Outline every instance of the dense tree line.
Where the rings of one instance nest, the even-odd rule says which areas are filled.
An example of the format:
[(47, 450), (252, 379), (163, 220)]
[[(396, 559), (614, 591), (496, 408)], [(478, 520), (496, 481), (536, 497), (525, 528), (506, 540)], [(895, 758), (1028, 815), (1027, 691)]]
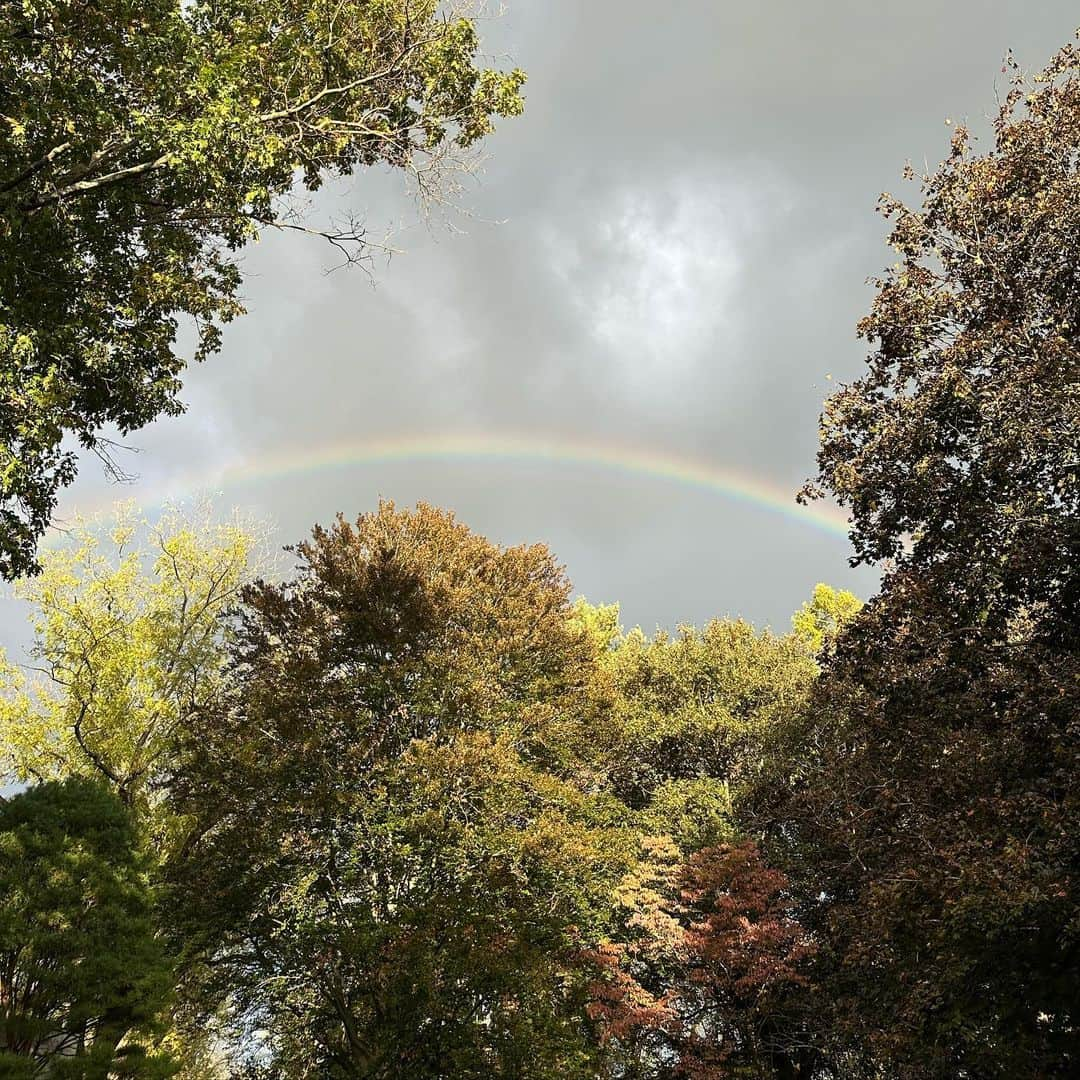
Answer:
[[(95, 859), (106, 877), (152, 850), (157, 860), (139, 879), (154, 903), (170, 996), (154, 999), (156, 1027), (131, 1021), (120, 1043), (125, 1071), (205, 1068), (207, 1032), (222, 1070), (352, 1076), (657, 1076), (735, 1057), (750, 1068), (787, 1053), (800, 1015), (783, 1016), (791, 992), (804, 984), (814, 945), (794, 916), (783, 874), (769, 866), (736, 812), (740, 797), (766, 774), (770, 731), (809, 700), (823, 641), (859, 609), (852, 597), (821, 587), (788, 635), (759, 634), (743, 622), (718, 622), (671, 637), (622, 631), (616, 609), (572, 600), (570, 582), (543, 546), (501, 549), (433, 507), (402, 511), (386, 504), (352, 524), (340, 519), (295, 549), (296, 571), (283, 585), (253, 577), (254, 538), (244, 527), (169, 517), (151, 527), (123, 515), (107, 533), (87, 527), (67, 547), (42, 553), (43, 573), (19, 585), (38, 610), (35, 680), (10, 680), (0, 725), (8, 772), (35, 783), (7, 807), (48, 801), (61, 822), (88, 800), (133, 828), (125, 843)], [(29, 976), (13, 943), (10, 1023), (54, 1027), (18, 989)], [(75, 1044), (92, 1070), (103, 1039), (86, 1036)], [(81, 893), (56, 901), (58, 918), (86, 901)]]
[(29, 785), (0, 805), (0, 1074), (21, 1077), (479, 1078), (930, 1080), (1072, 1076), (1080, 1069), (1080, 290), (1080, 52), (1067, 46), (1033, 83), (1017, 78), (983, 154), (961, 128), (916, 209), (886, 198), (899, 262), (884, 275), (861, 331), (871, 347), (865, 374), (826, 402), (816, 484), (850, 508), (855, 559), (882, 566), (882, 590), (867, 603), (821, 585), (781, 635), (727, 619), (654, 637), (620, 627), (618, 609), (574, 600), (567, 576), (544, 546), (501, 548), (429, 505), (340, 517), (291, 551), (292, 571), (271, 575), (250, 527), (170, 515), (150, 525), (129, 514), (40, 555), (41, 573), (17, 584), (36, 612), (35, 669), (3, 668), (0, 733), (4, 773)]

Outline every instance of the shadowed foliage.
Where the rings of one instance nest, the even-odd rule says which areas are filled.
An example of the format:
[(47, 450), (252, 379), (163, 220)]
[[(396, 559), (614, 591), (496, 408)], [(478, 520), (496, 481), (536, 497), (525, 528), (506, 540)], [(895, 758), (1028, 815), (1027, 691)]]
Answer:
[(169, 1060), (147, 1053), (147, 1039), (158, 1031), (171, 986), (171, 971), (154, 931), (153, 898), (149, 883), (150, 861), (142, 850), (130, 813), (103, 784), (74, 777), (37, 786), (0, 804), (0, 1075), (23, 1078), (45, 1075), (78, 1080), (102, 1080), (114, 1076), (167, 1076)]

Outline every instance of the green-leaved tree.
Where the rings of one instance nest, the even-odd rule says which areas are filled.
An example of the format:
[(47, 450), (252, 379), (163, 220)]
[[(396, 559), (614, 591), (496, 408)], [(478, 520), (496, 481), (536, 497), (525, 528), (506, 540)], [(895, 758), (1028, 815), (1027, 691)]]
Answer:
[(159, 1029), (171, 986), (171, 971), (155, 931), (149, 862), (130, 812), (103, 783), (80, 778), (41, 784), (0, 803), (0, 1075), (21, 1080), (44, 1076), (85, 1080), (169, 1075), (169, 1061), (147, 1050)]
[(428, 191), (437, 189), (441, 162), (486, 135), (495, 116), (520, 112), (521, 72), (503, 74), (477, 66), (478, 37), (473, 20), (432, 0), (29, 0), (0, 7), (0, 578), (34, 571), (36, 542), (50, 521), (58, 488), (74, 479), (75, 457), (66, 438), (101, 451), (104, 426), (130, 433), (161, 414), (176, 413), (185, 356), (176, 343), (181, 319), (195, 327), (194, 359), (204, 358), (220, 345), (220, 326), (241, 312), (236, 252), (266, 228), (315, 230), (353, 259), (363, 251), (363, 233), (353, 224), (323, 227), (306, 220), (290, 196), (299, 187), (313, 192), (327, 179), (379, 164), (407, 171)]
[[(388, 504), (350, 524), (341, 519), (298, 548), (298, 574), (286, 585), (262, 583), (247, 590), (233, 653), (235, 681), (219, 707), (194, 716), (183, 760), (171, 786), (177, 812), (194, 824), (190, 842), (173, 862), (178, 937), (187, 958), (185, 992), (209, 1011), (226, 1001), (234, 1026), (266, 1032), (259, 1050), (285, 1078), (320, 1075), (371, 1078), (535, 1078), (594, 1075), (600, 1053), (586, 1009), (588, 951), (608, 922), (614, 888), (634, 860), (637, 844), (626, 807), (593, 787), (591, 770), (575, 768), (564, 747), (579, 744), (597, 646), (568, 601), (569, 582), (543, 546), (502, 549), (431, 507), (403, 512)], [(251, 1053), (251, 1040), (237, 1039), (237, 1053)]]
[(35, 634), (29, 671), (11, 664), (0, 653), (0, 776), (6, 781), (41, 781), (83, 774), (108, 783), (124, 802), (150, 814), (147, 825), (161, 841), (170, 829), (153, 794), (174, 764), (177, 741), (198, 714), (214, 706), (225, 670), (226, 617), (238, 602), (241, 587), (251, 578), (259, 538), (241, 521), (216, 522), (208, 511), (168, 511), (152, 524), (126, 506), (105, 521), (76, 523), (65, 543), (42, 552), (42, 574), (17, 583), (17, 595), (29, 602)]

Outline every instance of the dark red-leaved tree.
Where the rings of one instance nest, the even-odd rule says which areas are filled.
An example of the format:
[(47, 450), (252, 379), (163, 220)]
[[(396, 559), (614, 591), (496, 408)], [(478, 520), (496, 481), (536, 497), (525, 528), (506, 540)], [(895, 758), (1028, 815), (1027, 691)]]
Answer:
[(594, 990), (593, 1014), (608, 1041), (618, 1046), (618, 1076), (704, 1080), (722, 1077), (803, 1078), (813, 1076), (820, 1060), (807, 1035), (807, 972), (814, 946), (794, 916), (783, 873), (766, 865), (756, 842), (705, 848), (680, 866), (668, 860), (639, 881), (623, 901), (635, 906), (628, 921), (629, 941), (612, 947), (599, 958), (604, 973)]
[(802, 911), (831, 960), (824, 998), (836, 1003), (843, 1037), (872, 1051), (880, 1073), (918, 1078), (1076, 1076), (1080, 1062), (1080, 510), (1080, 51), (1069, 45), (1031, 82), (1018, 77), (995, 122), (991, 144), (981, 152), (963, 128), (956, 131), (948, 158), (922, 181), (921, 207), (885, 199), (899, 261), (883, 278), (861, 332), (872, 346), (864, 375), (826, 402), (817, 481), (851, 510), (856, 560), (886, 564), (882, 590), (842, 636), (788, 764), (788, 793), (763, 824), (803, 900)]

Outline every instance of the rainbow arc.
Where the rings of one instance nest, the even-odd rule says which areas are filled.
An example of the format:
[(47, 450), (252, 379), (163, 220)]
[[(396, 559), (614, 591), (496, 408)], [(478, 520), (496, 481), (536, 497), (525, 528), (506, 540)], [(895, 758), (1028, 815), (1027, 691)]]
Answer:
[(821, 502), (804, 507), (795, 502), (792, 489), (748, 473), (722, 468), (708, 461), (649, 449), (562, 437), (507, 435), (427, 434), (378, 439), (341, 441), (307, 449), (283, 451), (229, 464), (210, 475), (170, 484), (171, 489), (191, 493), (212, 488), (231, 488), (336, 470), (354, 469), (416, 462), (494, 464), (549, 464), (553, 466), (586, 468), (672, 483), (766, 510), (837, 537), (847, 537), (848, 521), (838, 507)]

